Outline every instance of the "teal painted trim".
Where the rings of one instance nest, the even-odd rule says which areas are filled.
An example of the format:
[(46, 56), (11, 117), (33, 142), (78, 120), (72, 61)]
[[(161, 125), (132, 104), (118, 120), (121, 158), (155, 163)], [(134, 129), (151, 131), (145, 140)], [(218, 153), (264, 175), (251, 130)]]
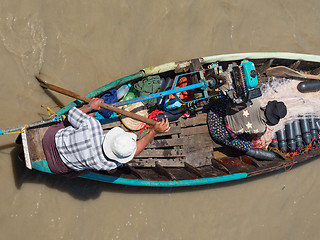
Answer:
[[(178, 187), (189, 186), (204, 185), (232, 181), (247, 178), (247, 173), (239, 173), (209, 178), (205, 178), (188, 180), (184, 180), (162, 181), (156, 181), (140, 180), (120, 178), (90, 172), (79, 177), (102, 182), (124, 185), (136, 186), (153, 187)], [(39, 160), (41, 161), (32, 162), (32, 168), (39, 171), (53, 174), (45, 160)]]
[(48, 164), (46, 160), (39, 160), (41, 161), (31, 162), (32, 166), (32, 169), (35, 169), (42, 172), (51, 173), (53, 174), (51, 170), (49, 168)]
[[(239, 173), (226, 175), (217, 177), (188, 180), (161, 181), (157, 181), (139, 180), (120, 178), (90, 172), (79, 177), (97, 181), (122, 185), (136, 186), (153, 187), (183, 187), (187, 186), (206, 185), (210, 184), (217, 183), (232, 181), (247, 178), (247, 173)], [(39, 160), (41, 161), (32, 162), (32, 169), (34, 169), (42, 172), (49, 173), (53, 174), (45, 160)]]
[[(145, 72), (142, 70), (136, 73), (119, 79), (103, 86), (85, 95), (87, 97), (91, 98), (96, 96), (102, 93), (118, 86), (126, 83), (139, 78), (145, 76)], [(64, 114), (70, 110), (71, 108), (76, 106), (82, 103), (82, 101), (76, 100), (56, 112), (57, 115), (60, 116)]]
[(247, 173), (239, 173), (221, 176), (217, 177), (188, 180), (184, 180), (162, 181), (157, 181), (139, 180), (120, 178), (98, 174), (90, 172), (90, 173), (82, 175), (80, 177), (93, 180), (110, 183), (125, 185), (135, 186), (154, 187), (177, 187), (203, 185), (232, 181), (247, 178)]
[[(124, 185), (136, 186), (153, 187), (183, 187), (187, 186), (206, 185), (216, 183), (226, 182), (231, 181), (243, 179), (247, 178), (247, 173), (239, 173), (226, 175), (217, 177), (188, 180), (159, 181), (137, 180), (131, 179), (119, 178), (90, 172), (79, 177), (102, 182)], [(54, 174), (49, 168), (47, 161), (43, 160), (39, 160), (41, 161), (32, 162), (32, 169), (34, 169), (42, 172)]]
[(320, 62), (320, 56), (318, 55), (306, 54), (293, 53), (285, 52), (254, 52), (250, 53), (245, 53), (227, 54), (212, 56), (207, 57), (203, 57), (205, 63), (219, 62), (222, 61), (230, 61), (246, 59), (265, 59), (263, 58), (286, 59), (299, 60), (315, 62)]

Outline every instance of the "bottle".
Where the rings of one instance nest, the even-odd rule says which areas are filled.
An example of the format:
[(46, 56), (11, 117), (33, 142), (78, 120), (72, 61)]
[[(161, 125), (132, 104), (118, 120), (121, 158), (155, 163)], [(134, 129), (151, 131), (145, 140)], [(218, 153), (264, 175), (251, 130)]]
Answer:
[(320, 143), (320, 119), (317, 119), (315, 120), (318, 133), (318, 140)]
[(315, 122), (316, 120), (316, 126), (319, 133), (320, 135), (320, 119), (316, 119)]
[(309, 120), (310, 126), (310, 130), (312, 138), (316, 144), (318, 141), (318, 133), (317, 129), (316, 120), (313, 115), (312, 117), (311, 115), (311, 118)]
[(129, 84), (122, 85), (118, 90), (117, 88), (117, 99), (119, 100), (125, 96), (128, 92), (131, 86), (130, 82)]
[(290, 152), (294, 152), (296, 149), (296, 136), (294, 127), (294, 123), (292, 122), (291, 122), (285, 125), (286, 136), (288, 148)]
[(303, 140), (304, 140), (305, 145), (309, 145), (310, 144), (312, 139), (310, 131), (310, 126), (309, 121), (306, 117), (305, 115), (301, 120), (300, 118), (300, 124), (302, 135)]
[(302, 81), (302, 82), (298, 84), (297, 88), (299, 92), (303, 93), (316, 92), (320, 90), (320, 81), (318, 80), (310, 80), (308, 81)]
[(137, 98), (139, 97), (139, 92), (133, 87), (130, 88), (130, 89), (123, 99), (125, 101)]
[(301, 150), (302, 150), (303, 146), (303, 142), (301, 130), (299, 120), (296, 120), (293, 122), (296, 136), (296, 144), (298, 149)]
[(286, 135), (285, 128), (282, 129), (278, 131), (277, 132), (277, 136), (278, 140), (279, 150), (284, 153), (285, 152), (287, 152), (287, 148)]

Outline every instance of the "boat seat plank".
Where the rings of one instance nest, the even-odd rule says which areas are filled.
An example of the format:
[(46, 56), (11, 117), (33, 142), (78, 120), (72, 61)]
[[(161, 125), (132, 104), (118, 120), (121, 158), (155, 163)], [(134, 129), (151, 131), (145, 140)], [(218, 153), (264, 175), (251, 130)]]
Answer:
[(250, 163), (258, 168), (264, 167), (263, 166), (262, 162), (261, 162), (250, 156), (244, 156), (247, 157), (250, 161)]
[(46, 159), (43, 149), (42, 144), (42, 139), (48, 127), (43, 127), (45, 128), (34, 128), (28, 129), (27, 133), (27, 137), (29, 146), (30, 159), (32, 163), (33, 162)]
[(158, 163), (156, 163), (155, 170), (157, 172), (162, 175), (163, 175), (172, 180), (176, 180), (176, 177), (166, 168), (165, 168)]
[(147, 179), (142, 173), (132, 166), (128, 165), (127, 165), (131, 173), (137, 177), (138, 178), (143, 180), (147, 180)]
[(185, 165), (185, 169), (189, 172), (201, 178), (202, 178), (204, 177), (202, 173), (196, 168), (190, 164), (186, 162)]
[(269, 68), (270, 68), (274, 61), (274, 59), (269, 59), (269, 60), (265, 62), (260, 66), (256, 66), (257, 72), (261, 74), (265, 73), (265, 71)]
[(219, 161), (213, 158), (212, 161), (212, 166), (217, 169), (224, 172), (224, 173), (231, 174), (230, 170), (223, 164)]
[(315, 75), (316, 75), (320, 74), (320, 67), (317, 67), (319, 68), (314, 69), (309, 73)]
[(297, 70), (301, 63), (301, 62), (302, 61), (298, 60), (296, 61), (289, 66), (289, 68), (294, 69), (292, 70)]

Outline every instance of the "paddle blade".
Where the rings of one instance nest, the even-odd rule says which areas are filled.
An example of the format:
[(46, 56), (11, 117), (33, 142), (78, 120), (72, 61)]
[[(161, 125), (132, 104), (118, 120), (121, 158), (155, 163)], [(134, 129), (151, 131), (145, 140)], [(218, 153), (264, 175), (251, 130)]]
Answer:
[(46, 83), (46, 82), (41, 79), (39, 78), (41, 77), (36, 76), (35, 77), (39, 83), (41, 87), (46, 88), (48, 88), (47, 84)]

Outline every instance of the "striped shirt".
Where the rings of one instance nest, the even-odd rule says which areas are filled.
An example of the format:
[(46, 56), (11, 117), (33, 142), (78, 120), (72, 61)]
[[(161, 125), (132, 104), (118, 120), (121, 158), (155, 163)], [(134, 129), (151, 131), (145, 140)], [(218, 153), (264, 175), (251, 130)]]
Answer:
[(68, 114), (68, 120), (71, 125), (63, 129), (59, 130), (55, 136), (55, 141), (58, 152), (63, 162), (70, 168), (77, 171), (88, 169), (99, 170), (112, 170), (121, 164), (119, 163), (108, 159), (103, 153), (102, 144), (104, 134), (100, 123), (94, 118), (87, 115), (77, 108), (73, 107)]

